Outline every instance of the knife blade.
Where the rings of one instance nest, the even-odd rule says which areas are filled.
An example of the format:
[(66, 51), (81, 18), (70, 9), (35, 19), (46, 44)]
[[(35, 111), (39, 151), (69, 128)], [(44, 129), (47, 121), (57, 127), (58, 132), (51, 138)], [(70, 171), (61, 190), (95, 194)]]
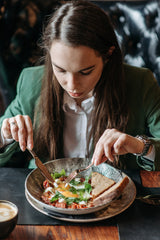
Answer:
[(51, 175), (46, 167), (39, 158), (33, 150), (29, 150), (27, 147), (28, 150), (35, 160), (35, 163), (38, 168), (44, 177), (48, 179), (50, 182), (54, 183), (54, 181), (52, 177), (51, 176)]

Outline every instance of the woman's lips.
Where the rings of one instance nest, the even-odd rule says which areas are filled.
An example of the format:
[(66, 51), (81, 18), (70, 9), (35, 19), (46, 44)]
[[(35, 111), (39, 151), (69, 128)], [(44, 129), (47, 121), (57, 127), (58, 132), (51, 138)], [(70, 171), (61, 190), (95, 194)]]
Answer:
[(69, 94), (73, 97), (79, 97), (84, 93), (77, 93), (69, 92)]

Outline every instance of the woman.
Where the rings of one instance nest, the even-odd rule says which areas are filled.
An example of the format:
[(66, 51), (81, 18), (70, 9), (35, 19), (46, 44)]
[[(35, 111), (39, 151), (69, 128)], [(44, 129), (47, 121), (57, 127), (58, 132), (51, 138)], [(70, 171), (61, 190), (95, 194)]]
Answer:
[[(97, 165), (107, 160), (113, 162), (116, 156), (120, 156), (118, 164), (123, 168), (128, 168), (135, 169), (141, 167), (148, 170), (156, 170), (160, 168), (160, 90), (155, 79), (150, 71), (146, 69), (141, 69), (123, 64), (122, 56), (114, 31), (107, 15), (97, 6), (87, 1), (77, 1), (62, 5), (51, 18), (43, 34), (44, 62), (44, 66), (28, 68), (23, 71), (18, 82), (17, 89), (17, 95), (15, 99), (8, 108), (1, 119), (2, 151), (0, 158), (1, 167), (7, 163), (14, 152), (19, 150), (18, 143), (23, 152), (27, 147), (31, 149), (34, 147), (36, 152), (45, 160), (66, 157), (87, 157), (91, 158), (94, 164)], [(152, 137), (141, 136), (135, 137), (137, 135), (147, 134)]]

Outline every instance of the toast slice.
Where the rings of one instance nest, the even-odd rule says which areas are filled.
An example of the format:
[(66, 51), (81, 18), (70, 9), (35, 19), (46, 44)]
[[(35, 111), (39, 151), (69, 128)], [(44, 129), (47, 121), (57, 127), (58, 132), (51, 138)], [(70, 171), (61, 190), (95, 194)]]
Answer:
[(112, 186), (116, 183), (115, 181), (97, 172), (92, 172), (91, 181), (92, 190), (92, 194), (93, 198), (96, 198), (97, 197)]
[(127, 185), (129, 183), (129, 179), (126, 175), (122, 180), (118, 182), (111, 187), (96, 198), (94, 199), (93, 200), (93, 205), (95, 206), (109, 203), (109, 202), (113, 201), (113, 200), (118, 198), (122, 193), (124, 189)]

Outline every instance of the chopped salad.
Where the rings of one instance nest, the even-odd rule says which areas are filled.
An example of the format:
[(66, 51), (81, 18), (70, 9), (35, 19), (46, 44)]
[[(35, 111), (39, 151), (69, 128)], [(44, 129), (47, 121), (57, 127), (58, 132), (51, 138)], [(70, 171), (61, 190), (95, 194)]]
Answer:
[(64, 183), (67, 177), (64, 168), (60, 173), (56, 172), (55, 172), (50, 175), (54, 178), (54, 183), (52, 183), (47, 180), (44, 181), (43, 184), (44, 191), (41, 197), (43, 201), (47, 204), (51, 205), (58, 208), (65, 208), (78, 209), (87, 208), (89, 202), (89, 207), (93, 206), (92, 205), (92, 197), (91, 193), (92, 189), (91, 184), (91, 176), (86, 176), (85, 178), (81, 177), (77, 177), (74, 179), (68, 184)]

